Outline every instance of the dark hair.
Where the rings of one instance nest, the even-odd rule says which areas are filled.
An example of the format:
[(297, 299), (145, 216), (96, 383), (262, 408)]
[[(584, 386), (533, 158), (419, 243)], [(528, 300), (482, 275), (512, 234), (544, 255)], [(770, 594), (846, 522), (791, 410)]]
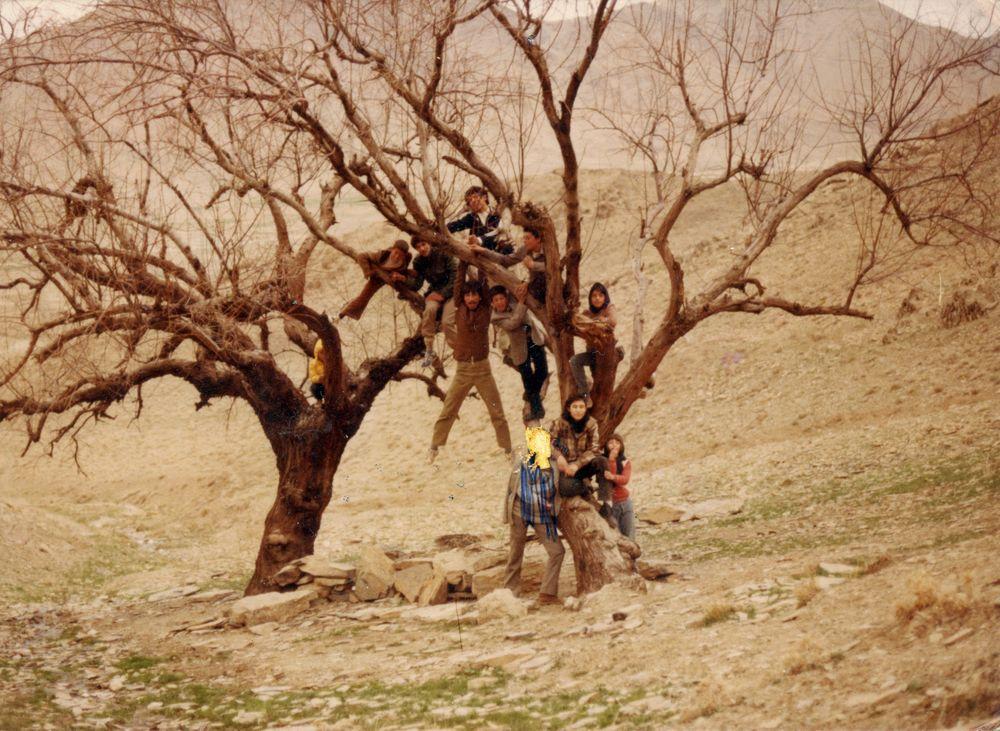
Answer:
[(523, 232), (530, 234), (535, 238), (541, 240), (542, 236), (540, 230), (537, 228), (532, 226), (528, 226), (523, 228)]
[[(582, 401), (586, 405), (586, 397), (578, 393), (569, 396), (564, 402), (564, 408), (562, 418), (573, 428), (577, 424), (581, 425), (581, 429), (586, 423), (590, 416), (590, 409), (588, 408), (583, 418), (578, 421), (573, 418), (569, 407), (576, 401)], [(577, 429), (572, 429), (578, 433)]]
[(397, 239), (393, 244), (393, 248), (394, 247), (404, 252), (408, 251), (407, 250), (407, 244), (405, 240), (401, 239)]
[(480, 195), (484, 196), (488, 199), (489, 195), (487, 189), (481, 186), (474, 186), (469, 187), (465, 192), (463, 198), (467, 199), (471, 195)]
[(495, 285), (489, 289), (488, 294), (489, 299), (492, 300), (492, 298), (498, 295), (503, 295), (509, 299), (509, 293), (506, 287), (502, 285)]
[(418, 235), (412, 235), (410, 241), (410, 245), (415, 251), (419, 243), (425, 243), (430, 244), (430, 242)]
[[(588, 305), (591, 312), (596, 314), (606, 309), (611, 302), (611, 298), (607, 289), (601, 282), (595, 282), (591, 287), (588, 296)], [(605, 301), (601, 308), (595, 309), (591, 301), (592, 294), (596, 291), (600, 291), (604, 295)]]
[(468, 279), (465, 283), (462, 291), (463, 295), (475, 292), (482, 300), (483, 294), (483, 283), (477, 279)]
[(615, 440), (622, 444), (616, 461), (618, 474), (622, 473), (624, 466), (624, 462), (626, 458), (624, 440), (618, 433), (613, 433), (605, 442), (603, 453), (605, 457), (609, 456), (610, 451), (608, 447), (608, 441)]

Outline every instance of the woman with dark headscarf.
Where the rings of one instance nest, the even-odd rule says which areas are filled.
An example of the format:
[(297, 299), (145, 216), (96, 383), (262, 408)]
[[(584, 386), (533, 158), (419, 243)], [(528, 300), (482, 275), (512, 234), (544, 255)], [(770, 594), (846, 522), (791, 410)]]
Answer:
[[(589, 497), (591, 489), (585, 481), (592, 476), (596, 476), (598, 485), (598, 497), (601, 503), (610, 503), (612, 482), (604, 476), (609, 468), (607, 458), (600, 453), (597, 422), (591, 416), (582, 396), (573, 394), (566, 401), (562, 416), (554, 421), (550, 429), (556, 466), (558, 471), (558, 489), (561, 497)], [(610, 514), (610, 504), (602, 513), (607, 518)]]
[[(588, 308), (582, 312), (584, 316), (599, 322), (609, 323), (613, 331), (617, 324), (616, 312), (607, 289), (602, 283), (596, 282), (591, 286), (588, 297)], [(589, 393), (589, 386), (585, 368), (590, 367), (592, 374), (596, 366), (596, 352), (588, 348), (585, 352), (574, 355), (570, 360), (571, 369), (579, 392), (584, 398), (589, 408), (591, 404)]]
[(634, 542), (636, 540), (635, 533), (635, 521), (633, 504), (627, 486), (631, 476), (632, 466), (625, 454), (623, 438), (615, 432), (606, 442), (603, 453), (608, 462), (608, 467), (603, 476), (612, 483), (612, 500), (611, 513), (617, 523), (620, 532)]

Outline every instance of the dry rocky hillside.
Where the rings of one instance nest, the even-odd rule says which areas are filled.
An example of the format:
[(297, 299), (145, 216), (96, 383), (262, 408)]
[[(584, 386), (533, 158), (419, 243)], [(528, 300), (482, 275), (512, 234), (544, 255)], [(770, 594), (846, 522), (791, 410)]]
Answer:
[[(607, 727), (894, 728), (988, 727), (1000, 704), (1000, 409), (1000, 286), (994, 269), (944, 251), (920, 251), (857, 299), (876, 319), (796, 319), (782, 314), (720, 316), (692, 331), (664, 360), (651, 395), (637, 404), (621, 429), (634, 467), (640, 543), (647, 559), (671, 572), (638, 588), (608, 587), (566, 607), (536, 609), (499, 592), (473, 602), (494, 586), (505, 543), (499, 512), (507, 464), (495, 453), (485, 408), (470, 400), (445, 451), (432, 468), (422, 460), (439, 404), (417, 383), (398, 384), (382, 396), (347, 451), (311, 564), (288, 568), (288, 582), (302, 584), (277, 605), (239, 601), (276, 479), (274, 461), (250, 412), (241, 406), (193, 411), (194, 392), (167, 381), (145, 388), (142, 419), (130, 420), (131, 409), (84, 434), (77, 457), (66, 448), (19, 457), (23, 437), (4, 424), (0, 486), (1, 593), (0, 728), (128, 727), (187, 728), (234, 726), (553, 728)], [(852, 182), (836, 179), (792, 218), (761, 272), (777, 292), (816, 300), (833, 297), (852, 272), (855, 231), (846, 201)], [(629, 172), (588, 172), (584, 179), (590, 237), (583, 276), (607, 281), (628, 323), (636, 288), (624, 255), (642, 182)], [(675, 243), (694, 283), (725, 262), (742, 220), (738, 190), (722, 188), (696, 201)], [(349, 340), (353, 357), (413, 319), (384, 294)], [(331, 255), (312, 273), (321, 305), (334, 312), (360, 280)], [(519, 378), (494, 360), (509, 420), (518, 425)], [(650, 255), (647, 315), (653, 318), (667, 283)], [(349, 235), (358, 245), (382, 243), (392, 233), (372, 225)], [(572, 563), (565, 562), (561, 594), (573, 595)], [(543, 200), (553, 181), (541, 176), (531, 194)], [(528, 560), (539, 563), (542, 549), (531, 545)], [(545, 403), (551, 415), (559, 408), (554, 392)]]

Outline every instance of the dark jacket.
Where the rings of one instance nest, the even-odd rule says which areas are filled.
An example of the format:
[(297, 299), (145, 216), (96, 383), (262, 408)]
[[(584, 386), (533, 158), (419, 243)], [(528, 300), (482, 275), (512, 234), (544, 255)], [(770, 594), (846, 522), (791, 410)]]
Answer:
[(543, 305), (546, 301), (546, 275), (545, 258), (543, 253), (528, 254), (526, 247), (522, 244), (512, 253), (507, 254), (489, 250), (481, 253), (487, 258), (507, 268), (519, 263), (527, 258), (530, 272), (528, 280), (528, 293)]
[(468, 267), (465, 262), (459, 262), (454, 290), (456, 331), (453, 352), (455, 360), (459, 362), (477, 362), (486, 359), (489, 353), (489, 329), (492, 311), (485, 294), (485, 272), (479, 270), (480, 285), (484, 293), (476, 310), (470, 310), (464, 303), (464, 287), (466, 272)]
[(514, 250), (512, 245), (498, 240), (498, 228), (501, 222), (499, 215), (491, 212), (486, 215), (485, 223), (475, 214), (470, 211), (460, 218), (448, 223), (446, 227), (449, 232), (454, 233), (467, 230), (473, 235), (480, 239), (482, 246), (489, 250), (498, 252), (502, 254), (511, 254)]
[(409, 288), (418, 292), (426, 280), (428, 286), (426, 294), (435, 293), (442, 295), (446, 300), (452, 297), (454, 289), (455, 273), (456, 266), (454, 258), (440, 250), (432, 248), (427, 256), (417, 256), (413, 261), (413, 276), (408, 279), (405, 284)]

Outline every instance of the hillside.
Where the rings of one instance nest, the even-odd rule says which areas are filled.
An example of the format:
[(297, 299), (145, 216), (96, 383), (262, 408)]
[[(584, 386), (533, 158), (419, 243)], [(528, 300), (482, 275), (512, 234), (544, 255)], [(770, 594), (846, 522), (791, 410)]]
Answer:
[[(245, 581), (277, 475), (252, 414), (240, 406), (193, 411), (194, 392), (169, 382), (145, 389), (143, 417), (131, 423), (127, 411), (83, 436), (76, 471), (69, 451), (18, 458), (20, 438), (4, 424), (0, 590), (8, 600), (0, 642), (15, 659), (0, 676), (3, 725), (111, 717), (133, 727), (311, 718), (323, 725), (535, 725), (750, 725), (763, 728), (940, 726), (987, 719), (996, 702), (998, 505), (1000, 356), (997, 307), (978, 319), (944, 328), (940, 310), (958, 290), (988, 305), (998, 300), (996, 271), (971, 269), (947, 252), (923, 251), (909, 260), (905, 270), (858, 296), (875, 321), (800, 319), (778, 314), (716, 318), (687, 336), (664, 360), (652, 395), (636, 405), (622, 429), (636, 472), (637, 509), (734, 496), (746, 501), (738, 515), (680, 524), (640, 525), (639, 540), (648, 555), (667, 559), (678, 575), (640, 595), (605, 590), (578, 614), (546, 609), (517, 622), (425, 624), (390, 605), (361, 623), (332, 610), (263, 629), (170, 635), (167, 630), (218, 613), (217, 606), (173, 598), (173, 587), (237, 588)], [(432, 469), (421, 460), (438, 407), (416, 384), (399, 384), (381, 397), (343, 460), (316, 553), (349, 559), (366, 540), (397, 551), (427, 553), (441, 533), (472, 533), (502, 548), (506, 536), (498, 519), (504, 464), (494, 455), (485, 409), (469, 401), (444, 453)], [(843, 215), (850, 182), (834, 181), (790, 221), (765, 271), (785, 293), (823, 299), (830, 281), (846, 280), (853, 265), (853, 228)], [(627, 322), (634, 304), (634, 285), (621, 263), (621, 245), (635, 224), (629, 203), (642, 182), (626, 171), (592, 171), (583, 180), (592, 233), (584, 278), (605, 277)], [(725, 260), (742, 215), (739, 192), (725, 187), (697, 201), (675, 244), (694, 282)], [(331, 312), (360, 280), (331, 258), (318, 262), (319, 298)], [(351, 336), (355, 352), (402, 315), (382, 294), (377, 308)], [(640, 623), (610, 634), (580, 632), (625, 605)], [(515, 374), (494, 361), (508, 417), (514, 425), (520, 388)], [(859, 567), (845, 582), (816, 567), (823, 562)], [(650, 256), (651, 304), (662, 296), (665, 280)], [(376, 227), (351, 234), (357, 244), (382, 242), (387, 233)], [(533, 194), (544, 197), (554, 180), (535, 179)], [(572, 592), (572, 569), (565, 565), (562, 592)]]

